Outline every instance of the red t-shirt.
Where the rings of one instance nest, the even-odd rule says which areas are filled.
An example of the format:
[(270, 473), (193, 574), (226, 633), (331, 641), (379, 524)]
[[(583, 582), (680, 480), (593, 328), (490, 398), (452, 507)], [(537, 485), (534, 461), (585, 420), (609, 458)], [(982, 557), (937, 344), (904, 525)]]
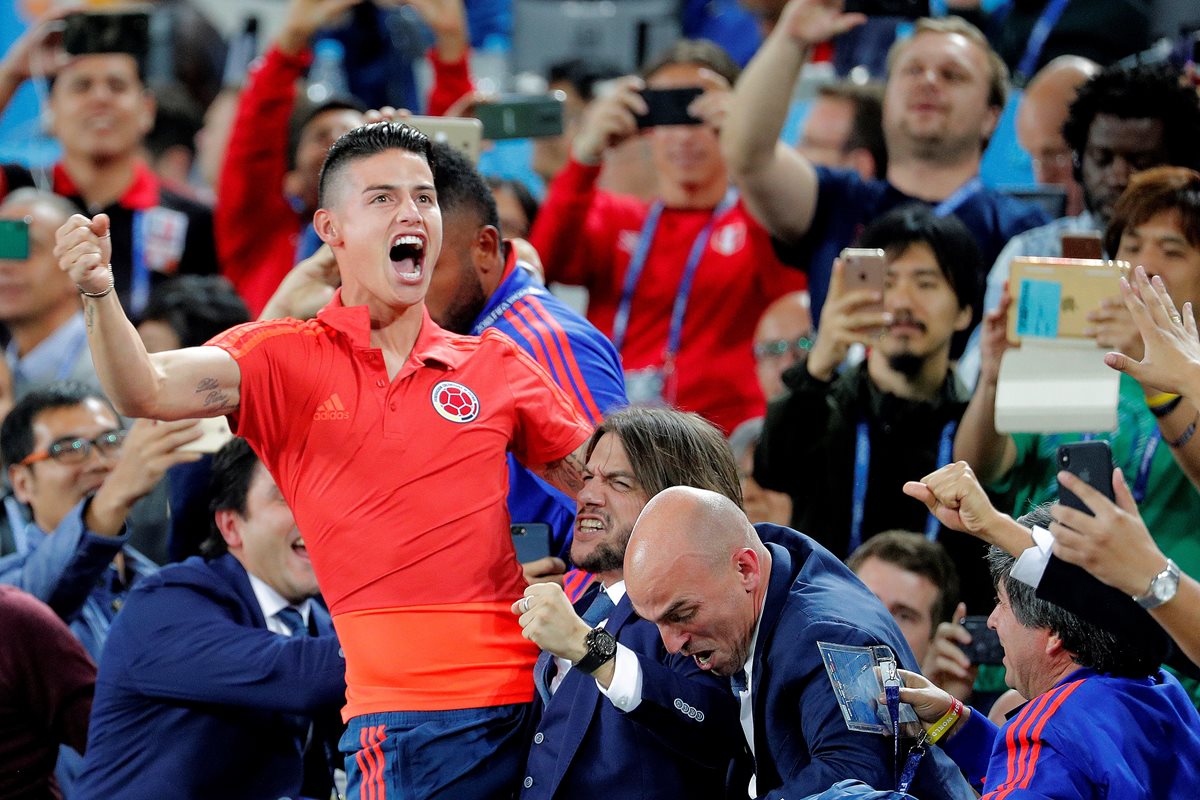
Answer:
[[(777, 260), (769, 235), (739, 202), (716, 219), (698, 267), (684, 316), (681, 347), (675, 363), (675, 404), (682, 409), (698, 412), (728, 432), (745, 419), (762, 415), (766, 406), (756, 379), (752, 345), (756, 321), (769, 303), (785, 293), (806, 288), (806, 276)], [(597, 191), (594, 184), (600, 167), (586, 167), (571, 160), (553, 182), (529, 238), (544, 260), (548, 280), (585, 285), (589, 291), (588, 319), (611, 337), (627, 271), (649, 208), (639, 199)], [(631, 304), (628, 326), (621, 352), (626, 371), (663, 366), (672, 310), (692, 244), (712, 216), (710, 209), (667, 209), (663, 211)]]
[(482, 337), (461, 336), (441, 330), (426, 314), (410, 358), (390, 384), (381, 351), (371, 346), (367, 308), (341, 306), (339, 293), (314, 321), (279, 320), (250, 323), (230, 330), (210, 342), (232, 354), (241, 369), (240, 407), (230, 420), (263, 459), (296, 517), (347, 656), (347, 717), (381, 711), (473, 708), (531, 700), (531, 669), (538, 650), (525, 640), (509, 608), (526, 587), (512, 547), (506, 503), (507, 486), (506, 451), (511, 450), (526, 465), (537, 466), (563, 458), (585, 441), (591, 429), (552, 379), (508, 337), (490, 329)]

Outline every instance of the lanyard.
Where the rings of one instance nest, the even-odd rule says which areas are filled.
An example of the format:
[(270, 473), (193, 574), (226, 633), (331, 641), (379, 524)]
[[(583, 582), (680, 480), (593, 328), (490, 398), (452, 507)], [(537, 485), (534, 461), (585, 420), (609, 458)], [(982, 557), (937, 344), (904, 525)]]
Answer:
[[(1161, 440), (1161, 431), (1155, 426), (1149, 434), (1146, 440), (1134, 439), (1132, 453), (1136, 454), (1140, 449), (1142, 454), (1136, 474), (1132, 489), (1132, 495), (1136, 503), (1140, 505), (1145, 498), (1148, 487), (1148, 481), (1154, 455)], [(1085, 434), (1082, 441), (1090, 441), (1095, 438), (1093, 434)]]
[[(683, 321), (693, 281), (703, 254), (707, 246), (715, 221), (735, 204), (737, 197), (736, 191), (730, 187), (721, 201), (713, 210), (707, 222), (694, 241), (688, 256), (672, 310), (666, 355), (666, 359), (669, 363), (679, 351), (682, 335)], [(644, 268), (664, 206), (659, 200), (652, 205), (640, 234), (636, 249), (628, 267), (620, 300), (614, 321), (612, 340), (617, 350), (621, 352), (627, 331), (633, 296)]]
[(1032, 30), (1025, 50), (1018, 64), (1016, 72), (1026, 78), (1032, 77), (1035, 72), (1041, 54), (1053, 28), (1058, 23), (1070, 0), (1049, 0), (1042, 13), (1037, 20)]
[(149, 300), (150, 288), (150, 272), (145, 259), (146, 238), (148, 227), (145, 214), (139, 210), (133, 212), (131, 251), (132, 255), (131, 274), (131, 283), (129, 299), (129, 313), (131, 317), (136, 317), (144, 310)]
[(932, 212), (935, 216), (942, 217), (952, 214), (968, 200), (980, 191), (983, 187), (981, 179), (975, 176), (955, 190), (952, 194), (933, 207)]
[[(863, 540), (862, 533), (871, 455), (871, 449), (868, 425), (865, 420), (858, 422), (855, 453), (852, 516), (849, 547), (847, 552), (852, 553), (860, 546)], [(952, 420), (943, 427), (940, 438), (935, 470), (950, 463), (957, 422)], [(928, 517), (925, 529), (926, 538), (935, 542), (938, 534), (939, 522), (932, 514)]]

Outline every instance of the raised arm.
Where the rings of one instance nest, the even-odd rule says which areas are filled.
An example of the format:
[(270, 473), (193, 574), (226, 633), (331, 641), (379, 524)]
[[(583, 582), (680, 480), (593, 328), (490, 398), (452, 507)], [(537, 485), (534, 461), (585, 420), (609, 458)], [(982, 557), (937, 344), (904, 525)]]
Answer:
[(789, 109), (781, 99), (794, 84), (813, 47), (866, 21), (862, 14), (842, 14), (842, 0), (792, 0), (783, 11), (779, 22), (740, 77), (734, 90), (732, 105), (721, 134), (722, 148), (730, 173), (752, 214), (778, 239), (795, 240), (806, 234), (812, 224), (818, 197), (817, 175), (811, 163), (790, 147), (778, 141)]
[(986, 314), (981, 326), (980, 353), (980, 374), (975, 392), (961, 421), (954, 445), (954, 459), (968, 462), (983, 483), (988, 484), (998, 480), (1012, 468), (1016, 459), (1016, 446), (1011, 436), (995, 431), (995, 408), (1001, 357), (1008, 346), (1006, 338), (1007, 316), (1012, 297), (1005, 293), (996, 309)]
[(97, 374), (106, 393), (119, 412), (127, 416), (166, 420), (217, 416), (230, 413), (239, 406), (240, 370), (233, 358), (220, 348), (203, 346), (150, 355), (124, 311), (113, 288), (109, 218), (102, 213), (91, 220), (81, 215), (74, 215), (57, 231), (55, 252), (60, 268), (69, 273), (83, 296), (87, 334)]

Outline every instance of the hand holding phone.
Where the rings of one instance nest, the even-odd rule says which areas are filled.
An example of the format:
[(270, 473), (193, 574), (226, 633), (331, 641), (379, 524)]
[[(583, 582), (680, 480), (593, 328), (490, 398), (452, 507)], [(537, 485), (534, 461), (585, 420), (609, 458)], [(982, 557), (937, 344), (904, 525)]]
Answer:
[[(1106, 497), (1110, 501), (1115, 502), (1112, 484), (1113, 466), (1110, 447), (1106, 441), (1092, 440), (1061, 445), (1057, 452), (1057, 465), (1060, 469), (1071, 473)], [(1079, 497), (1062, 485), (1061, 480), (1058, 484), (1059, 492), (1059, 502), (1064, 506), (1081, 511), (1090, 516), (1094, 514)]]

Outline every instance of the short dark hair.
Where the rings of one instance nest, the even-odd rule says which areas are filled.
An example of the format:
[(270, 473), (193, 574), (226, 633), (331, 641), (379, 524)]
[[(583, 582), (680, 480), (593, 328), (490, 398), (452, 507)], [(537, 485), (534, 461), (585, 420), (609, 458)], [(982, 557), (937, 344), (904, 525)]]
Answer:
[(523, 182), (515, 179), (495, 177), (486, 177), (487, 185), (495, 192), (506, 189), (513, 193), (527, 218), (528, 224), (531, 230), (537, 217), (540, 207), (538, 200)]
[(225, 277), (217, 275), (177, 275), (159, 284), (152, 290), (139, 322), (160, 321), (169, 326), (179, 338), (182, 347), (199, 346), (232, 327), (250, 320), (250, 313), (245, 303)]
[(402, 123), (383, 121), (357, 127), (344, 134), (330, 147), (320, 172), (318, 192), (318, 204), (324, 208), (330, 183), (345, 166), (352, 162), (394, 149), (405, 150), (422, 156), (426, 161), (435, 179), (437, 175), (436, 160), (430, 139), (417, 129)]
[(1104, 114), (1123, 119), (1158, 119), (1164, 123), (1164, 144), (1169, 164), (1200, 170), (1200, 99), (1193, 88), (1181, 84), (1179, 71), (1165, 64), (1141, 64), (1131, 67), (1109, 66), (1079, 87), (1063, 128), (1064, 138), (1078, 159), (1086, 149), (1091, 126), (1097, 115)]
[(875, 558), (926, 578), (938, 588), (938, 595), (931, 610), (931, 617), (935, 626), (941, 621), (950, 621), (959, 599), (959, 581), (957, 569), (943, 546), (938, 542), (930, 540), (922, 534), (908, 531), (893, 530), (880, 533), (870, 537), (849, 556), (845, 564), (856, 573), (864, 562), (871, 558)]
[(318, 116), (328, 111), (349, 110), (364, 113), (367, 109), (360, 101), (350, 96), (335, 96), (318, 103), (313, 103), (305, 99), (300, 101), (289, 116), (286, 158), (288, 171), (295, 169), (300, 142), (306, 127)]
[(969, 229), (952, 214), (939, 216), (923, 204), (909, 204), (893, 210), (873, 221), (860, 235), (857, 241), (858, 247), (883, 249), (889, 258), (897, 258), (913, 244), (924, 243), (932, 250), (941, 271), (957, 297), (960, 308), (969, 306), (978, 310), (981, 300), (982, 278), (986, 270), (982, 255)]
[(622, 71), (614, 65), (600, 62), (595, 62), (580, 58), (574, 58), (552, 64), (547, 71), (547, 82), (551, 84), (562, 82), (570, 83), (585, 103), (594, 99), (596, 84), (623, 76)]
[(602, 436), (610, 432), (620, 440), (632, 467), (635, 476), (649, 498), (667, 488), (679, 485), (709, 490), (723, 495), (741, 507), (742, 496), (738, 474), (732, 451), (721, 432), (699, 415), (661, 408), (631, 407), (609, 414), (596, 429), (587, 444), (586, 454), (589, 458)]
[(175, 83), (152, 90), (156, 100), (155, 120), (152, 128), (144, 139), (143, 144), (149, 154), (157, 158), (173, 147), (183, 147), (194, 156), (196, 151), (195, 137), (204, 126), (203, 111), (185, 88)]
[(18, 464), (33, 452), (34, 444), (33, 426), (39, 416), (45, 411), (82, 405), (89, 399), (99, 400), (109, 409), (120, 426), (121, 418), (109, 400), (97, 390), (77, 381), (57, 381), (32, 390), (16, 403), (0, 425), (0, 452), (5, 468)]
[[(1046, 629), (1058, 637), (1074, 662), (1095, 671), (1128, 677), (1144, 677), (1156, 672), (1159, 660), (1155, 656), (1053, 604), (1037, 597), (1034, 588), (1012, 577), (1011, 570), (1016, 561), (1015, 557), (993, 546), (988, 551), (987, 558), (994, 585), (1003, 584), (1013, 614), (1018, 623), (1028, 628)], [(1035, 508), (1017, 520), (1022, 526), (1048, 528), (1053, 521), (1047, 504)]]
[(641, 70), (642, 78), (649, 79), (660, 70), (668, 66), (679, 65), (694, 65), (707, 68), (720, 75), (733, 87), (740, 74), (740, 68), (730, 55), (716, 43), (705, 39), (680, 39), (645, 63)]
[[(236, 436), (228, 442), (214, 455), (211, 467), (210, 500), (209, 506), (210, 516), (214, 516), (219, 511), (228, 510), (244, 516), (246, 512), (248, 493), (259, 459), (246, 440)], [(228, 546), (213, 520), (209, 537), (200, 545), (201, 553), (208, 558), (213, 558), (228, 552)]]
[(1105, 233), (1105, 245), (1109, 253), (1116, 254), (1122, 237), (1128, 228), (1140, 225), (1162, 212), (1175, 211), (1179, 216), (1182, 232), (1189, 245), (1200, 250), (1200, 172), (1183, 167), (1160, 166), (1135, 174), (1114, 206), (1112, 215)]
[(887, 160), (887, 150), (883, 132), (882, 119), (883, 87), (877, 82), (861, 83), (845, 80), (821, 86), (818, 90), (819, 96), (849, 102), (854, 110), (851, 132), (842, 150), (843, 154), (856, 149), (863, 149), (869, 152), (875, 161), (877, 177), (886, 174)]
[(471, 213), (479, 226), (490, 225), (499, 230), (500, 224), (495, 200), (485, 180), (466, 157), (445, 143), (435, 142), (431, 146), (438, 165), (435, 182), (439, 205), (444, 215), (465, 212)]

